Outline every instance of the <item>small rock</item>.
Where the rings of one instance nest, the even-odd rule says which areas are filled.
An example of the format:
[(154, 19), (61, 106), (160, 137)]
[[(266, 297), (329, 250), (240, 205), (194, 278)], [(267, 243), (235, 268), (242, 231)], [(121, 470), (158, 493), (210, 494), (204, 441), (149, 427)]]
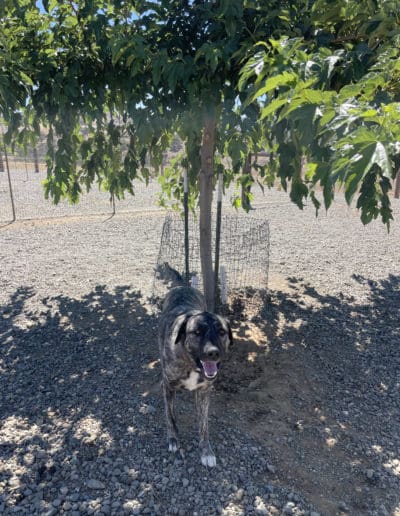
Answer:
[(259, 497), (256, 497), (256, 499), (254, 503), (254, 509), (255, 513), (259, 516), (266, 516), (268, 515), (268, 511), (265, 505), (263, 500)]
[(35, 461), (35, 457), (32, 453), (28, 453), (24, 455), (23, 460), (24, 464), (25, 464), (28, 466), (32, 466)]
[(75, 492), (71, 494), (70, 498), (72, 502), (77, 502), (79, 500), (80, 496), (78, 492)]
[(236, 492), (234, 496), (237, 501), (241, 501), (244, 495), (244, 489), (240, 488), (239, 488)]
[(375, 473), (373, 469), (367, 469), (366, 471), (366, 475), (369, 480), (372, 480), (374, 477)]
[(294, 503), (290, 501), (284, 506), (283, 511), (283, 513), (287, 515), (291, 515), (293, 514), (293, 510), (295, 507), (295, 503)]
[(389, 516), (389, 513), (385, 505), (383, 503), (380, 507), (380, 510), (383, 516)]
[(148, 415), (153, 413), (156, 412), (156, 408), (151, 405), (147, 404), (143, 404), (139, 409), (139, 411), (141, 414)]
[(89, 479), (86, 484), (88, 488), (98, 490), (106, 489), (104, 483), (98, 480), (94, 479)]

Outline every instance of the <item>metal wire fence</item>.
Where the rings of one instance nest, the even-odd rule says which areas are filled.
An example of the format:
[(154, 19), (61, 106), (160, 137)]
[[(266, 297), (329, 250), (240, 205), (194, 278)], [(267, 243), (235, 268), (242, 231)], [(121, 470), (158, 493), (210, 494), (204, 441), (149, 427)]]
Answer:
[[(94, 184), (89, 192), (82, 194), (77, 204), (71, 204), (66, 200), (62, 200), (56, 205), (49, 199), (45, 199), (43, 183), (47, 175), (45, 159), (46, 151), (46, 138), (44, 134), (34, 148), (28, 148), (25, 153), (22, 149), (13, 151), (4, 144), (0, 125), (0, 223), (5, 223), (17, 220), (23, 220), (109, 214), (163, 209), (158, 204), (161, 189), (156, 177), (151, 178), (148, 185), (139, 179), (133, 182), (134, 196), (128, 193), (125, 198), (121, 200), (111, 197), (109, 193), (102, 190), (98, 185)], [(224, 209), (232, 209), (232, 199), (240, 193), (233, 184), (224, 194)], [(257, 194), (254, 199), (255, 204), (264, 204), (265, 200), (259, 188), (255, 186), (253, 193)], [(178, 144), (171, 148), (172, 156), (182, 148)], [(163, 166), (168, 166), (169, 158), (169, 153), (165, 153), (164, 160)], [(267, 159), (261, 155), (260, 161)]]
[[(236, 318), (254, 316), (258, 314), (264, 305), (267, 296), (268, 284), (270, 240), (269, 224), (263, 209), (256, 213), (246, 214), (242, 211), (225, 213), (222, 217), (221, 228), (219, 284), (219, 294), (217, 302), (217, 310), (223, 313), (234, 314)], [(161, 301), (171, 287), (185, 284), (185, 249), (184, 222), (180, 214), (175, 212), (167, 214), (163, 227), (159, 253), (153, 284), (152, 299), (155, 312), (159, 311)], [(198, 217), (191, 213), (189, 217), (189, 239), (188, 253), (190, 282), (202, 291), (202, 280), (200, 260), (200, 239)], [(212, 248), (215, 249), (215, 241), (216, 235), (214, 230), (212, 237)]]
[(134, 186), (135, 196), (127, 194), (125, 199), (119, 200), (111, 197), (109, 193), (103, 191), (95, 184), (90, 191), (82, 195), (79, 203), (73, 205), (64, 199), (56, 205), (49, 199), (45, 199), (44, 193), (43, 182), (46, 177), (45, 150), (44, 141), (40, 141), (36, 147), (28, 149), (26, 153), (17, 151), (13, 152), (0, 140), (0, 222), (10, 222), (16, 220), (36, 219), (58, 217), (121, 213), (135, 211), (153, 210), (158, 208), (157, 203), (159, 191), (159, 186), (156, 179), (151, 179), (148, 186), (139, 180), (135, 181)]

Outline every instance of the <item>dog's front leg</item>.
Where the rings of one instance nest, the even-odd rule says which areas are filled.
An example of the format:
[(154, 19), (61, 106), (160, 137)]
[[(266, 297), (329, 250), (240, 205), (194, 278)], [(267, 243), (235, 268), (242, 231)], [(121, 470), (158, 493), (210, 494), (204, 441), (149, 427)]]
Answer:
[(216, 466), (216, 458), (209, 443), (208, 426), (208, 413), (210, 397), (210, 389), (199, 389), (195, 391), (195, 397), (199, 423), (200, 444), (201, 456), (201, 463), (205, 466), (213, 467)]
[(171, 389), (168, 385), (165, 380), (162, 382), (166, 416), (167, 429), (168, 447), (169, 451), (174, 453), (178, 450), (177, 429), (175, 413), (175, 390)]

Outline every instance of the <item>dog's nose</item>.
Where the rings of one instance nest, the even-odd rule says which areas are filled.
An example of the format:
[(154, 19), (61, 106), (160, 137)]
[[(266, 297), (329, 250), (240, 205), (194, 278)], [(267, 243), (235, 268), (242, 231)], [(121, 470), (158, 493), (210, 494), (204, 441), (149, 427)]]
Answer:
[(207, 358), (210, 360), (215, 361), (219, 359), (220, 355), (218, 348), (211, 348), (213, 349), (209, 349), (206, 353)]

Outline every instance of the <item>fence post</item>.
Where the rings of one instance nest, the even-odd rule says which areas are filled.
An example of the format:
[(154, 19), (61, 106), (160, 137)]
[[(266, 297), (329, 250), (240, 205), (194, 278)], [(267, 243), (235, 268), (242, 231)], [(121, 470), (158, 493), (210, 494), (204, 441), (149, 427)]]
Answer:
[(214, 301), (215, 307), (219, 306), (220, 297), (219, 294), (218, 278), (219, 272), (220, 250), (221, 231), (222, 209), (223, 180), (223, 174), (219, 172), (218, 179), (217, 209), (216, 220), (216, 226), (215, 249), (214, 286)]
[(399, 169), (396, 176), (395, 183), (395, 191), (394, 196), (397, 200), (400, 196), (400, 169)]
[(13, 194), (11, 178), (10, 173), (8, 158), (6, 147), (4, 145), (4, 152), (6, 167), (7, 172), (8, 180), (10, 195), (11, 204), (13, 217), (11, 222), (13, 222), (16, 220), (16, 216), (14, 198)]
[(189, 220), (188, 222), (189, 217), (188, 194), (188, 177), (187, 170), (188, 169), (184, 168), (183, 173), (184, 198), (184, 236), (185, 258), (185, 280), (187, 285), (189, 285), (190, 276), (189, 263)]

